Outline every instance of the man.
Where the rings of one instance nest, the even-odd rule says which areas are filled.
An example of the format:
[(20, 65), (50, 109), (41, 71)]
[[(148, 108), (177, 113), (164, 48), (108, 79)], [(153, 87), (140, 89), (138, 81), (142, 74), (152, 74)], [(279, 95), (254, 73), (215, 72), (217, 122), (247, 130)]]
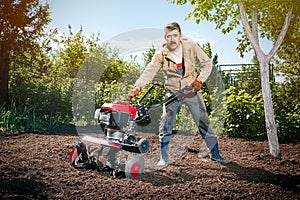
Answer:
[[(178, 23), (174, 22), (166, 25), (164, 29), (165, 34), (164, 38), (166, 42), (163, 46), (162, 50), (156, 52), (151, 61), (147, 66), (135, 84), (135, 89), (128, 93), (128, 98), (130, 101), (151, 81), (160, 69), (163, 70), (165, 77), (165, 81), (164, 85), (167, 97), (183, 88), (187, 86), (193, 86), (193, 92), (198, 94), (190, 96), (182, 101), (178, 101), (166, 107), (166, 114), (163, 120), (161, 120), (161, 129), (159, 134), (160, 138), (160, 160), (157, 165), (166, 165), (168, 162), (168, 149), (169, 143), (176, 120), (176, 115), (179, 111), (183, 103), (187, 105), (200, 132), (200, 133), (211, 153), (211, 159), (223, 163), (228, 163), (229, 161), (221, 156), (219, 152), (218, 144), (216, 135), (210, 125), (207, 114), (201, 91), (202, 83), (206, 81), (212, 70), (212, 63), (208, 56), (204, 52), (197, 44), (190, 40), (182, 37), (181, 29)], [(198, 59), (200, 66), (200, 74), (198, 75), (196, 71), (196, 63)]]

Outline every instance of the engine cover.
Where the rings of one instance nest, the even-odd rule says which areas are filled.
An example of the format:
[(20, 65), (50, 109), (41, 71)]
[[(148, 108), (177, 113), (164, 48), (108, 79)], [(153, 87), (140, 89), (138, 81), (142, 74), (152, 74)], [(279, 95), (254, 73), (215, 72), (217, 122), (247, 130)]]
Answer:
[(131, 115), (132, 120), (135, 119), (136, 115), (137, 109), (136, 107), (132, 106), (127, 102), (121, 101), (115, 101), (112, 103), (105, 103), (101, 106), (101, 110), (104, 111), (116, 111), (126, 113), (130, 115)]
[(128, 125), (128, 122), (134, 120), (136, 116), (137, 111), (137, 107), (131, 106), (128, 102), (120, 101), (115, 101), (112, 103), (105, 103), (98, 109), (96, 109), (94, 118), (99, 122), (102, 127), (110, 127), (119, 130), (121, 130)]

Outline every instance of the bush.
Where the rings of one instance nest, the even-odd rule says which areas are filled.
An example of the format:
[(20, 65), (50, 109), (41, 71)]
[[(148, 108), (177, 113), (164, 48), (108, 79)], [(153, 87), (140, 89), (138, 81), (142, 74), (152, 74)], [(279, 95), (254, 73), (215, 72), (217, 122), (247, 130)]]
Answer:
[(38, 115), (34, 108), (23, 107), (18, 106), (13, 101), (7, 110), (4, 106), (0, 108), (0, 132), (13, 132), (17, 131), (32, 132), (44, 132), (50, 129), (55, 128), (63, 124), (68, 124), (71, 118), (54, 115), (55, 114), (49, 115)]
[(276, 87), (276, 92), (273, 99), (275, 116), (276, 123), (278, 124), (278, 137), (281, 142), (300, 142), (300, 103), (299, 99), (300, 87), (299, 81), (291, 80), (291, 82), (280, 84), (278, 83)]
[[(241, 89), (231, 86), (223, 93), (225, 95), (220, 107), (216, 110), (212, 110), (210, 117), (211, 122), (217, 132), (225, 134), (231, 137), (237, 137), (249, 139), (266, 140), (267, 138), (265, 123), (263, 99), (261, 93), (255, 94), (250, 94)], [(273, 102), (276, 124), (278, 125), (277, 134), (280, 142), (300, 142), (300, 117), (299, 88), (296, 81), (291, 80), (290, 82), (281, 84), (277, 83), (276, 88), (273, 89)], [(208, 102), (210, 102), (216, 98), (211, 95), (204, 95)], [(221, 127), (222, 123), (220, 123), (223, 118), (225, 121), (223, 131)]]
[(226, 113), (226, 117), (224, 127), (224, 133), (232, 137), (240, 137), (250, 139), (254, 139), (263, 140), (267, 139), (264, 114), (263, 102), (261, 93), (252, 96), (244, 91), (232, 86), (226, 90), (225, 89), (226, 101), (225, 99), (227, 109)]
[(72, 122), (71, 91), (71, 80), (67, 79), (67, 77), (63, 83), (57, 83), (46, 78), (45, 79), (35, 78), (16, 86), (11, 85), (10, 89), (11, 103), (8, 109), (1, 108), (1, 127), (2, 131), (24, 131), (28, 132), (45, 131), (59, 126), (63, 124), (68, 124)]

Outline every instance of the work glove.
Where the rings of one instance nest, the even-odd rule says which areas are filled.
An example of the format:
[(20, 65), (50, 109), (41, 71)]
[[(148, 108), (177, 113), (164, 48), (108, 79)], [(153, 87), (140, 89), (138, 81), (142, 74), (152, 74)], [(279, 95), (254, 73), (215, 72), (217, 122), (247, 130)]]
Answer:
[(134, 88), (133, 90), (129, 92), (127, 98), (129, 101), (133, 101), (134, 97), (139, 94), (140, 90), (140, 88), (138, 87)]
[(194, 87), (194, 92), (196, 92), (200, 91), (202, 86), (202, 82), (197, 80), (196, 78), (195, 82), (194, 80), (191, 85)]

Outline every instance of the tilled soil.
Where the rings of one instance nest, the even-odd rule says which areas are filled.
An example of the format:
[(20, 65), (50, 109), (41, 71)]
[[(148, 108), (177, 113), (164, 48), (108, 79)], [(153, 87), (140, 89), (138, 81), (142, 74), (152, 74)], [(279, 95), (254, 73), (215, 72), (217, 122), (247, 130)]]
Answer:
[(202, 139), (197, 135), (190, 148), (171, 164), (159, 170), (143, 174), (136, 178), (131, 179), (127, 178), (118, 179), (110, 176), (108, 172), (89, 169), (76, 169), (70, 164), (69, 155), (76, 141), (81, 140), (74, 131), (66, 130), (66, 132), (60, 131), (56, 134), (12, 133), (1, 134), (0, 179), (2, 199), (300, 199), (300, 144), (280, 144), (281, 159), (276, 159), (269, 155), (268, 141), (249, 141), (242, 139), (234, 139), (222, 136), (219, 137), (219, 144), (222, 155), (232, 161), (230, 164), (222, 164), (212, 161), (208, 158), (202, 158), (198, 156), (198, 148), (202, 143)]

